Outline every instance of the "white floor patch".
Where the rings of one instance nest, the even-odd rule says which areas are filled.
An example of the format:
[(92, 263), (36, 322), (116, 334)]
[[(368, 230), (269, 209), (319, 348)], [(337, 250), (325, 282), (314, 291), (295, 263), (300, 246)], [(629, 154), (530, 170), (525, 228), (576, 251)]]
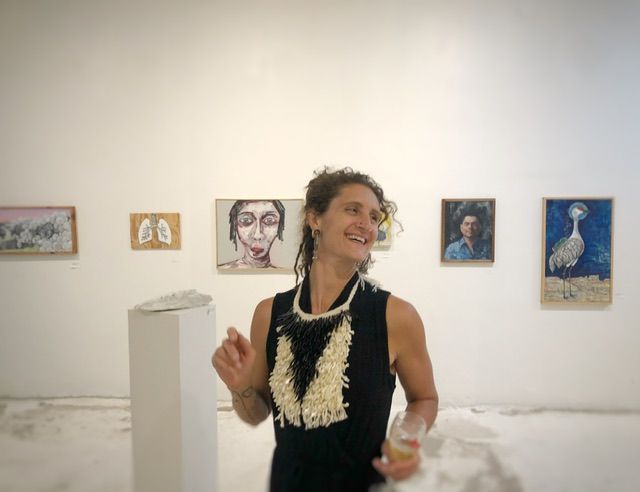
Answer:
[[(579, 412), (489, 407), (441, 409), (436, 425), (424, 441), (422, 467), (417, 475), (392, 487), (399, 492), (427, 491), (442, 492), (572, 492), (635, 492), (640, 489), (640, 413)], [(130, 408), (128, 399), (76, 398), (43, 400), (0, 400), (0, 492), (132, 492)], [(219, 435), (219, 492), (266, 492), (273, 442), (271, 421), (252, 427), (241, 422), (227, 406), (221, 406), (218, 413)]]

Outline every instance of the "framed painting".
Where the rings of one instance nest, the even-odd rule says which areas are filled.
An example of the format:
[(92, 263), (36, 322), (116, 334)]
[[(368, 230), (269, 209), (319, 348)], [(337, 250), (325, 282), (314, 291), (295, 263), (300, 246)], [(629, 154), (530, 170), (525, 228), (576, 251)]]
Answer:
[(78, 250), (76, 227), (76, 212), (73, 206), (37, 206), (33, 207), (0, 207), (0, 254), (76, 254)]
[(391, 247), (392, 241), (392, 236), (393, 216), (387, 216), (384, 221), (379, 224), (377, 237), (375, 243), (374, 241), (373, 249), (387, 249)]
[(130, 213), (130, 232), (131, 246), (133, 250), (165, 249), (178, 250), (181, 246), (180, 223), (180, 213)]
[(235, 271), (293, 271), (299, 243), (303, 205), (303, 200), (297, 199), (248, 198), (250, 199), (216, 199), (216, 261), (218, 270)]
[(442, 199), (441, 240), (441, 262), (468, 262), (479, 263), (494, 262), (495, 244), (495, 199)]
[(541, 303), (610, 303), (612, 299), (612, 268), (613, 198), (543, 198), (543, 225)]

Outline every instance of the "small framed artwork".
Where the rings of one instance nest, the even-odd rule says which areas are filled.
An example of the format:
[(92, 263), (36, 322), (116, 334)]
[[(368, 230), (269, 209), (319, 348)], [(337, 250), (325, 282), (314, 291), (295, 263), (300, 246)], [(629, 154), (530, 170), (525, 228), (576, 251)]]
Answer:
[(181, 248), (180, 222), (180, 213), (130, 213), (130, 232), (131, 246), (133, 250), (166, 249), (177, 250)]
[(76, 254), (78, 250), (76, 227), (76, 212), (74, 206), (59, 206), (53, 207), (41, 206), (33, 207), (0, 207), (0, 254)]
[(379, 224), (377, 237), (375, 243), (374, 241), (373, 249), (387, 249), (391, 247), (392, 241), (392, 234), (393, 216), (387, 216), (384, 221)]
[(218, 269), (234, 271), (261, 270), (265, 271), (274, 270), (293, 271), (300, 239), (303, 204), (302, 199), (292, 199), (251, 198), (247, 199), (216, 199), (216, 260)]
[(543, 218), (541, 303), (612, 303), (612, 268), (613, 198), (585, 198), (543, 198)]
[(493, 262), (495, 249), (494, 243), (495, 233), (495, 199), (442, 199), (441, 262)]

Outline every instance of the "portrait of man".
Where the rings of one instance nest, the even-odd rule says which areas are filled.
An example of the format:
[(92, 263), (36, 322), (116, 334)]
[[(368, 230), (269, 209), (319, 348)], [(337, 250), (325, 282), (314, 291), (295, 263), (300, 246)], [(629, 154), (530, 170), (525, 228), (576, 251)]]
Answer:
[(490, 262), (494, 261), (494, 247), (493, 243), (494, 233), (495, 199), (472, 200), (466, 199), (442, 199), (442, 232), (441, 261), (469, 261)]
[(296, 251), (291, 251), (290, 244), (295, 244), (295, 239), (287, 240), (286, 232), (297, 233), (297, 218), (301, 205), (301, 200), (255, 199), (243, 199), (239, 200), (216, 200), (217, 231), (217, 267), (222, 270), (271, 269), (292, 269)]

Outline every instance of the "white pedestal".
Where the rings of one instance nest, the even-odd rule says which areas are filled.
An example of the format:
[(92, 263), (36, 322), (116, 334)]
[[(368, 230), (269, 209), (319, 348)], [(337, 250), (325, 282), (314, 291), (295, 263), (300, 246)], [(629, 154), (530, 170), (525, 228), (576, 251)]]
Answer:
[(191, 309), (151, 313), (129, 309), (129, 337), (134, 486), (135, 492), (215, 492), (217, 476), (217, 413), (216, 380), (210, 359), (216, 344), (215, 323), (215, 306), (210, 305)]

